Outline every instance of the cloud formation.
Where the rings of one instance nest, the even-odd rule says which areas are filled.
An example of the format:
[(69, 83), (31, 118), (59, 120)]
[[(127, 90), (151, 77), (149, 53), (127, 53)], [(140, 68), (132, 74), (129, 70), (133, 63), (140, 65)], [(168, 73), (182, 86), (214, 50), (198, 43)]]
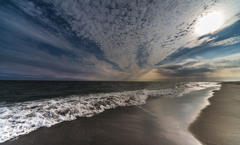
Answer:
[[(11, 78), (26, 79), (67, 79), (90, 80), (137, 80), (142, 76), (149, 74), (149, 72), (171, 77), (200, 76), (205, 77), (207, 74), (217, 72), (220, 68), (207, 65), (198, 65), (209, 58), (219, 58), (238, 53), (240, 40), (239, 21), (238, 9), (240, 5), (237, 0), (233, 0), (227, 1), (223, 0), (215, 1), (210, 0), (200, 1), (192, 1), (186, 0), (180, 1), (164, 0), (166, 1), (150, 0), (133, 1), (87, 0), (82, 1), (74, 0), (44, 0), (40, 1), (26, 0), (10, 0), (0, 2), (0, 58), (0, 79), (7, 79)], [(195, 32), (195, 27), (198, 20), (204, 15), (216, 11), (220, 11), (224, 14), (225, 20), (225, 26), (220, 30), (213, 34), (208, 34), (201, 36)]]

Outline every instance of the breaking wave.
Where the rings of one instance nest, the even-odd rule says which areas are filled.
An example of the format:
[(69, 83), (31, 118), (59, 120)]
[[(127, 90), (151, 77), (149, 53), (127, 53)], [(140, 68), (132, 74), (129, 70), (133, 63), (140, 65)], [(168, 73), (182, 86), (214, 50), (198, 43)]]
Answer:
[(62, 97), (51, 99), (39, 100), (24, 102), (8, 104), (9, 103), (0, 103), (0, 143), (4, 142), (8, 140), (28, 133), (41, 127), (49, 127), (55, 124), (65, 121), (70, 121), (75, 119), (79, 117), (90, 117), (100, 113), (107, 109), (115, 108), (121, 106), (125, 106), (138, 105), (145, 104), (148, 97), (179, 97), (185, 94), (195, 90), (199, 90), (204, 89), (210, 87), (221, 86), (217, 83), (204, 82), (199, 83), (183, 83), (173, 88), (166, 89), (160, 90), (141, 90), (121, 92), (108, 93), (104, 93), (84, 95), (74, 95), (66, 97)]

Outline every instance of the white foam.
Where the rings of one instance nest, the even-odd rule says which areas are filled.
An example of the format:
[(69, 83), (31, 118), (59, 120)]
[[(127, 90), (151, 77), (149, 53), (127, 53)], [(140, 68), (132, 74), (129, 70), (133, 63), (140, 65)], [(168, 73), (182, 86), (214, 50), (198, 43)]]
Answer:
[(84, 95), (73, 95), (68, 97), (62, 98), (57, 98), (44, 100), (40, 100), (17, 103), (11, 105), (7, 105), (3, 103), (0, 104), (0, 143), (4, 142), (8, 140), (28, 133), (41, 127), (49, 127), (60, 122), (73, 120), (79, 117), (90, 117), (100, 113), (107, 109), (115, 108), (119, 106), (123, 106), (138, 105), (145, 104), (148, 97), (179, 97), (194, 90), (198, 90), (210, 87), (219, 86), (219, 83), (205, 82), (197, 83), (182, 83), (174, 88), (172, 88), (161, 90), (142, 90), (121, 92), (92, 94), (83, 96)]

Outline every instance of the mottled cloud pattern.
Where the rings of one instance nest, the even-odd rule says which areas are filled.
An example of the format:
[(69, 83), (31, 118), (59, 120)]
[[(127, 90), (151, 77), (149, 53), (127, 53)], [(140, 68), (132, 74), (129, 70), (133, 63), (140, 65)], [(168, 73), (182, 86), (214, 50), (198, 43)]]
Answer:
[[(43, 0), (39, 1), (27, 0), (9, 0), (0, 2), (0, 79), (29, 79), (52, 80), (156, 80), (168, 78), (203, 77), (212, 77), (219, 73), (219, 77), (240, 77), (237, 75), (240, 69), (239, 61), (240, 49), (240, 19), (239, 10), (240, 4), (238, 0), (201, 0), (197, 1), (185, 0), (180, 1), (176, 0), (146, 0), (134, 1), (124, 0), (120, 1), (100, 0), (70, 0), (66, 1), (60, 0)], [(204, 15), (216, 11), (222, 12), (224, 19), (224, 26), (216, 32), (201, 36), (195, 32), (196, 22)], [(224, 76), (224, 72), (228, 72), (228, 75)]]

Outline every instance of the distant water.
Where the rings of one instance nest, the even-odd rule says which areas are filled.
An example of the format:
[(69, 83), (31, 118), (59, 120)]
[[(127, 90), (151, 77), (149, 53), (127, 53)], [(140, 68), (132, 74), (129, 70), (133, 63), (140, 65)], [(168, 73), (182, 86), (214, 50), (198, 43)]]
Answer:
[(186, 83), (166, 82), (100, 82), (68, 81), (0, 81), (0, 102), (20, 102), (37, 100), (42, 99), (48, 99), (60, 97), (64, 97), (72, 95), (80, 95), (91, 94), (106, 93), (117, 92), (130, 91), (147, 89), (148, 90), (155, 90), (166, 89), (181, 85)]
[(215, 86), (219, 86), (219, 84), (210, 82), (167, 82), (82, 82), (36, 81), (0, 81), (0, 143), (19, 136), (20, 135), (26, 134), (41, 127), (49, 127), (60, 122), (73, 120), (79, 117), (89, 117), (102, 112), (107, 109), (115, 108), (119, 106), (125, 106), (145, 104), (148, 97), (178, 97), (195, 90), (199, 90)]

